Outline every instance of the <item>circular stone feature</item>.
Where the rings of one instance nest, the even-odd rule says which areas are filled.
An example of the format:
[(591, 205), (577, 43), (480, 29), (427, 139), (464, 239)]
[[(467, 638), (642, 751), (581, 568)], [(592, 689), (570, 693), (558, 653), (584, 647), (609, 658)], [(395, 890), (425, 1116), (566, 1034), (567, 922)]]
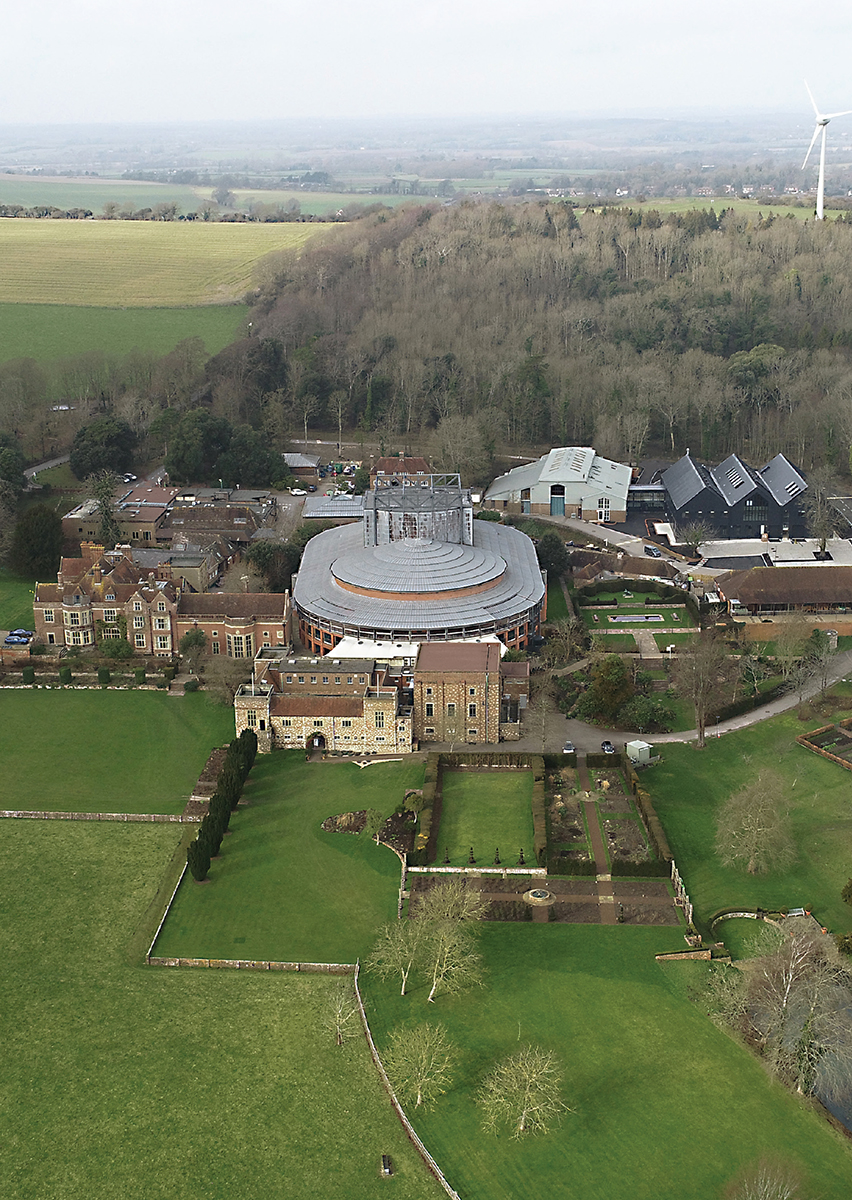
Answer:
[(548, 891), (542, 888), (535, 888), (524, 893), (523, 898), (528, 904), (543, 906), (552, 905), (555, 901), (554, 895)]

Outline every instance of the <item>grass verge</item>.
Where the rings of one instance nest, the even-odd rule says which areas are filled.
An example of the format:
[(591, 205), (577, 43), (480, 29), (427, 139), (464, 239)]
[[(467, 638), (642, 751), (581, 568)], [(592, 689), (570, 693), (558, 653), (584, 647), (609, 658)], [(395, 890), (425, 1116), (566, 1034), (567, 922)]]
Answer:
[[(432, 1110), (416, 1117), (418, 1131), (464, 1200), (510, 1200), (567, 1193), (589, 1200), (656, 1200), (663, 1196), (689, 1196), (691, 1200), (716, 1200), (738, 1168), (763, 1156), (798, 1159), (807, 1178), (808, 1191), (827, 1200), (846, 1200), (852, 1164), (849, 1148), (814, 1113), (767, 1078), (760, 1065), (670, 987), (653, 954), (684, 947), (681, 931), (639, 928), (495, 923), (484, 927), (480, 941), (487, 970), (485, 987), (425, 1005), (426, 987), (418, 983), (406, 999), (369, 976), (366, 987), (371, 1025), (382, 1049), (392, 1028), (428, 1019), (442, 1023), (462, 1056), (453, 1086)], [(482, 1080), (494, 1064), (528, 1041), (555, 1053), (563, 1073), (562, 1099), (574, 1109), (547, 1135), (519, 1140), (483, 1132), (475, 1098)], [(712, 1130), (712, 1152), (695, 1153), (704, 1143)]]
[(25, 690), (4, 693), (4, 718), (0, 725), (0, 760), (15, 764), (15, 771), (0, 774), (0, 808), (72, 812), (180, 813), (211, 751), (234, 737), (233, 711), (210, 702), (202, 693), (181, 697), (151, 691)]
[(518, 850), (522, 847), (529, 862), (533, 845), (532, 798), (533, 777), (531, 770), (503, 772), (465, 770), (455, 771), (444, 769), (442, 811), (437, 843), (438, 860), (443, 863), (445, 853), (449, 855), (451, 866), (463, 866), (467, 864), (471, 846), (479, 865), (491, 865), (496, 847), (500, 849), (501, 856), (507, 864), (513, 864), (518, 856)]
[(372, 765), (362, 770), (352, 763), (306, 763), (302, 753), (282, 751), (258, 758), (244, 793), (247, 804), (235, 813), (219, 859), (212, 864), (209, 884), (199, 885), (186, 875), (156, 946), (156, 955), (267, 959), (287, 961), (353, 962), (371, 949), (378, 925), (395, 918), (400, 870), (397, 854), (364, 836), (325, 832), (319, 827), (328, 816), (373, 807), (388, 815), (402, 799), (406, 788), (422, 786), (422, 762), (396, 762)]
[(33, 600), (35, 581), (15, 574), (6, 568), (0, 567), (0, 629), (28, 628), (33, 630)]
[[(168, 827), (19, 822), (6, 822), (0, 852), (0, 906), (4, 914), (0, 1010), (3, 1014), (3, 1104), (0, 1108), (0, 1194), (16, 1200), (61, 1200), (239, 1197), (243, 1200), (263, 1200), (284, 1194), (297, 1200), (373, 1200), (379, 1190), (401, 1200), (427, 1200), (440, 1194), (405, 1137), (380, 1085), (361, 1036), (339, 1049), (322, 1020), (333, 978), (240, 971), (167, 970), (126, 965), (123, 952), (181, 831)], [(397, 1172), (391, 1180), (379, 1183), (380, 1154), (390, 1153)]]

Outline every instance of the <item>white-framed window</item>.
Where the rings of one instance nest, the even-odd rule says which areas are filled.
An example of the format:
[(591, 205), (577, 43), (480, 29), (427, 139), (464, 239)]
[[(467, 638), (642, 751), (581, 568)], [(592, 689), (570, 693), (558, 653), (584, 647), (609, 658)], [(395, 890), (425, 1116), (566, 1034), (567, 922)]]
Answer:
[(359, 679), (359, 684), (365, 684), (366, 681), (364, 676), (360, 676)]
[(105, 595), (105, 600), (108, 602), (115, 601), (116, 598), (114, 593), (110, 592)]
[(298, 683), (300, 684), (304, 684), (305, 680), (305, 676), (301, 675), (299, 676), (298, 677)]
[(55, 619), (55, 613), (53, 609), (45, 609), (43, 615), (45, 623), (54, 623)]
[(133, 617), (133, 625), (134, 629), (144, 629), (145, 625), (145, 617), (142, 615), (138, 615)]
[(143, 607), (142, 602), (138, 600), (134, 600), (133, 605), (133, 612), (141, 612)]
[(246, 723), (249, 728), (256, 728), (257, 724), (257, 714), (255, 710), (248, 710), (246, 714)]
[(326, 685), (329, 683), (329, 677), (327, 676), (323, 676), (322, 681), (323, 684)]
[(383, 729), (385, 724), (385, 715), (383, 711), (376, 711), (374, 715), (375, 721), (375, 727), (378, 729)]
[(146, 639), (144, 633), (136, 633), (134, 637), (135, 646), (139, 648), (144, 648), (146, 644)]
[(310, 683), (312, 684), (316, 684), (317, 682), (317, 677), (315, 676), (311, 676), (310, 679)]
[(350, 685), (353, 683), (353, 677), (348, 675), (347, 680), (347, 684)]
[(158, 630), (164, 630), (168, 628), (168, 623), (166, 618), (162, 617), (157, 617), (154, 621), (154, 628)]
[(103, 637), (109, 639), (119, 639), (121, 634), (120, 630), (117, 626), (114, 626), (103, 629)]
[(170, 637), (167, 635), (163, 636), (161, 635), (156, 637), (156, 648), (159, 650), (166, 650), (170, 648)]
[(335, 680), (334, 681), (337, 686), (341, 683), (341, 677), (339, 676), (335, 676)]
[(75, 629), (71, 631), (71, 645), (82, 645), (82, 635), (80, 629)]
[(79, 612), (70, 612), (65, 614), (65, 624), (69, 626), (80, 626), (80, 616)]
[(114, 623), (117, 619), (117, 610), (113, 609), (105, 609), (103, 618), (105, 622), (110, 623)]
[(166, 604), (163, 600), (159, 600), (157, 607), (158, 611), (162, 612), (166, 612)]
[(218, 641), (213, 641), (211, 647), (213, 656), (218, 656), (220, 653), (220, 647)]

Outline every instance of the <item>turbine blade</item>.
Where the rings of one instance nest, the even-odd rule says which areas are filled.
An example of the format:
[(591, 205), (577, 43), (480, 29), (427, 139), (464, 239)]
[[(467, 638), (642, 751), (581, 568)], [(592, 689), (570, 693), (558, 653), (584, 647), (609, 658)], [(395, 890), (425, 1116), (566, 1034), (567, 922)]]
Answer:
[(806, 80), (805, 81), (805, 85), (817, 118), (819, 120), (822, 115), (819, 110), (810, 88)]
[(824, 127), (818, 124), (815, 128), (814, 133), (803, 162), (801, 170), (804, 170), (807, 164), (810, 154), (821, 131)]
[(852, 110), (846, 110), (842, 112), (837, 112), (829, 114), (824, 114), (823, 119), (828, 120), (846, 115), (850, 115), (852, 112)]

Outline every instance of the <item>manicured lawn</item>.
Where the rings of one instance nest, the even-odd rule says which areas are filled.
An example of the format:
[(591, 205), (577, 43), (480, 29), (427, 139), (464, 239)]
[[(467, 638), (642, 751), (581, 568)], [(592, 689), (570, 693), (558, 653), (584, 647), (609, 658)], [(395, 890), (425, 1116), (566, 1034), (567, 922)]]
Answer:
[(611, 633), (605, 628), (602, 629), (595, 626), (594, 633), (602, 635), (603, 639), (602, 646), (606, 651), (615, 653), (623, 651), (628, 653), (637, 650), (637, 644), (632, 634), (626, 633)]
[[(127, 963), (127, 946), (181, 832), (164, 826), (5, 821), (0, 846), (0, 908), (2, 912), (0, 998), (3, 1045), (3, 1103), (0, 1107), (0, 1194), (12, 1200), (64, 1200), (239, 1197), (243, 1200), (263, 1200), (284, 1195), (299, 1200), (374, 1200), (379, 1191), (403, 1200), (427, 1200), (440, 1194), (408, 1142), (380, 1086), (363, 1037), (338, 1048), (322, 1022), (322, 1007), (335, 981), (326, 976), (149, 968)], [(381, 1153), (391, 1154), (397, 1173), (390, 1182), (377, 1182)]]
[(664, 634), (654, 634), (654, 639), (659, 649), (664, 652), (667, 646), (671, 644), (681, 646), (688, 645), (692, 642), (694, 635), (692, 632), (681, 632), (678, 631)]
[(549, 584), (547, 592), (547, 621), (554, 622), (568, 619), (569, 615), (568, 609), (561, 586), (558, 581)]
[(400, 864), (395, 852), (359, 835), (322, 832), (320, 825), (329, 815), (375, 807), (387, 815), (403, 800), (405, 788), (423, 786), (423, 764), (418, 762), (375, 764), (361, 770), (352, 763), (306, 763), (302, 753), (283, 751), (257, 759), (243, 797), (249, 802), (234, 815), (219, 859), (211, 865), (210, 883), (200, 886), (186, 876), (156, 947), (157, 955), (241, 958), (352, 963), (369, 952), (378, 926), (396, 917)]
[(445, 852), (449, 854), (451, 866), (462, 866), (467, 863), (471, 846), (479, 865), (491, 865), (497, 847), (506, 865), (514, 865), (522, 847), (529, 862), (533, 846), (533, 827), (531, 806), (533, 779), (531, 770), (501, 772), (485, 771), (479, 772), (467, 770), (443, 771), (443, 803), (437, 846), (439, 863), (443, 863)]
[[(645, 625), (653, 631), (654, 626), (665, 627), (675, 626), (694, 627), (694, 622), (688, 610), (683, 606), (667, 608), (632, 604), (619, 604), (616, 609), (611, 606), (594, 609), (587, 607), (580, 610), (587, 626), (604, 629), (612, 628), (617, 629), (622, 625), (628, 625), (630, 622), (612, 622), (609, 617), (636, 617), (636, 628)], [(658, 616), (663, 619), (659, 622), (647, 623), (640, 620), (641, 616)]]
[[(663, 1197), (717, 1200), (738, 1168), (764, 1155), (799, 1161), (807, 1180), (807, 1192), (828, 1200), (846, 1200), (852, 1175), (852, 1156), (847, 1146), (809, 1109), (769, 1080), (758, 1062), (721, 1032), (673, 987), (654, 959), (655, 952), (684, 947), (681, 931), (640, 928), (494, 923), (483, 928), (481, 943), (487, 969), (485, 986), (427, 1006), (422, 982), (403, 1000), (393, 986), (369, 977), (365, 986), (371, 1022), (381, 1048), (393, 1026), (427, 1020), (442, 1022), (462, 1056), (453, 1088), (415, 1122), (420, 1135), (464, 1200), (525, 1200), (530, 1196), (577, 1196), (587, 1200), (658, 1200)], [(483, 1132), (474, 1097), (490, 1067), (528, 1041), (556, 1054), (563, 1073), (563, 1100), (573, 1108), (548, 1135), (518, 1140)]]
[[(828, 721), (819, 717), (810, 725), (799, 722), (793, 714), (784, 714), (722, 738), (710, 737), (703, 752), (687, 745), (668, 744), (661, 747), (663, 762), (643, 775), (643, 784), (650, 792), (701, 922), (721, 908), (742, 905), (754, 908), (812, 907), (816, 916), (834, 932), (852, 931), (852, 909), (841, 900), (840, 891), (852, 873), (848, 849), (852, 835), (852, 808), (849, 772), (794, 744), (795, 735)], [(798, 852), (797, 861), (787, 871), (755, 876), (722, 866), (715, 852), (716, 813), (721, 803), (763, 769), (772, 769), (781, 777), (783, 793), (779, 800), (789, 809)]]
[[(81, 307), (72, 303), (67, 305), (4, 303), (0, 305), (0, 361), (28, 356), (47, 366), (59, 358), (98, 351), (108, 356), (124, 356), (135, 350), (163, 356), (185, 338), (200, 337), (211, 356), (235, 339), (247, 316), (248, 308), (241, 304), (179, 308), (148, 308), (144, 310), (125, 308)], [(56, 399), (58, 403), (62, 393), (57, 383)]]
[(59, 811), (151, 813), (180, 813), (211, 751), (234, 738), (233, 710), (211, 703), (203, 693), (181, 697), (152, 691), (46, 690), (20, 689), (2, 692), (3, 719), (0, 723), (0, 760), (15, 769), (0, 773), (0, 808)]
[(33, 598), (35, 581), (15, 574), (7, 568), (0, 568), (0, 629), (28, 628), (33, 630)]

